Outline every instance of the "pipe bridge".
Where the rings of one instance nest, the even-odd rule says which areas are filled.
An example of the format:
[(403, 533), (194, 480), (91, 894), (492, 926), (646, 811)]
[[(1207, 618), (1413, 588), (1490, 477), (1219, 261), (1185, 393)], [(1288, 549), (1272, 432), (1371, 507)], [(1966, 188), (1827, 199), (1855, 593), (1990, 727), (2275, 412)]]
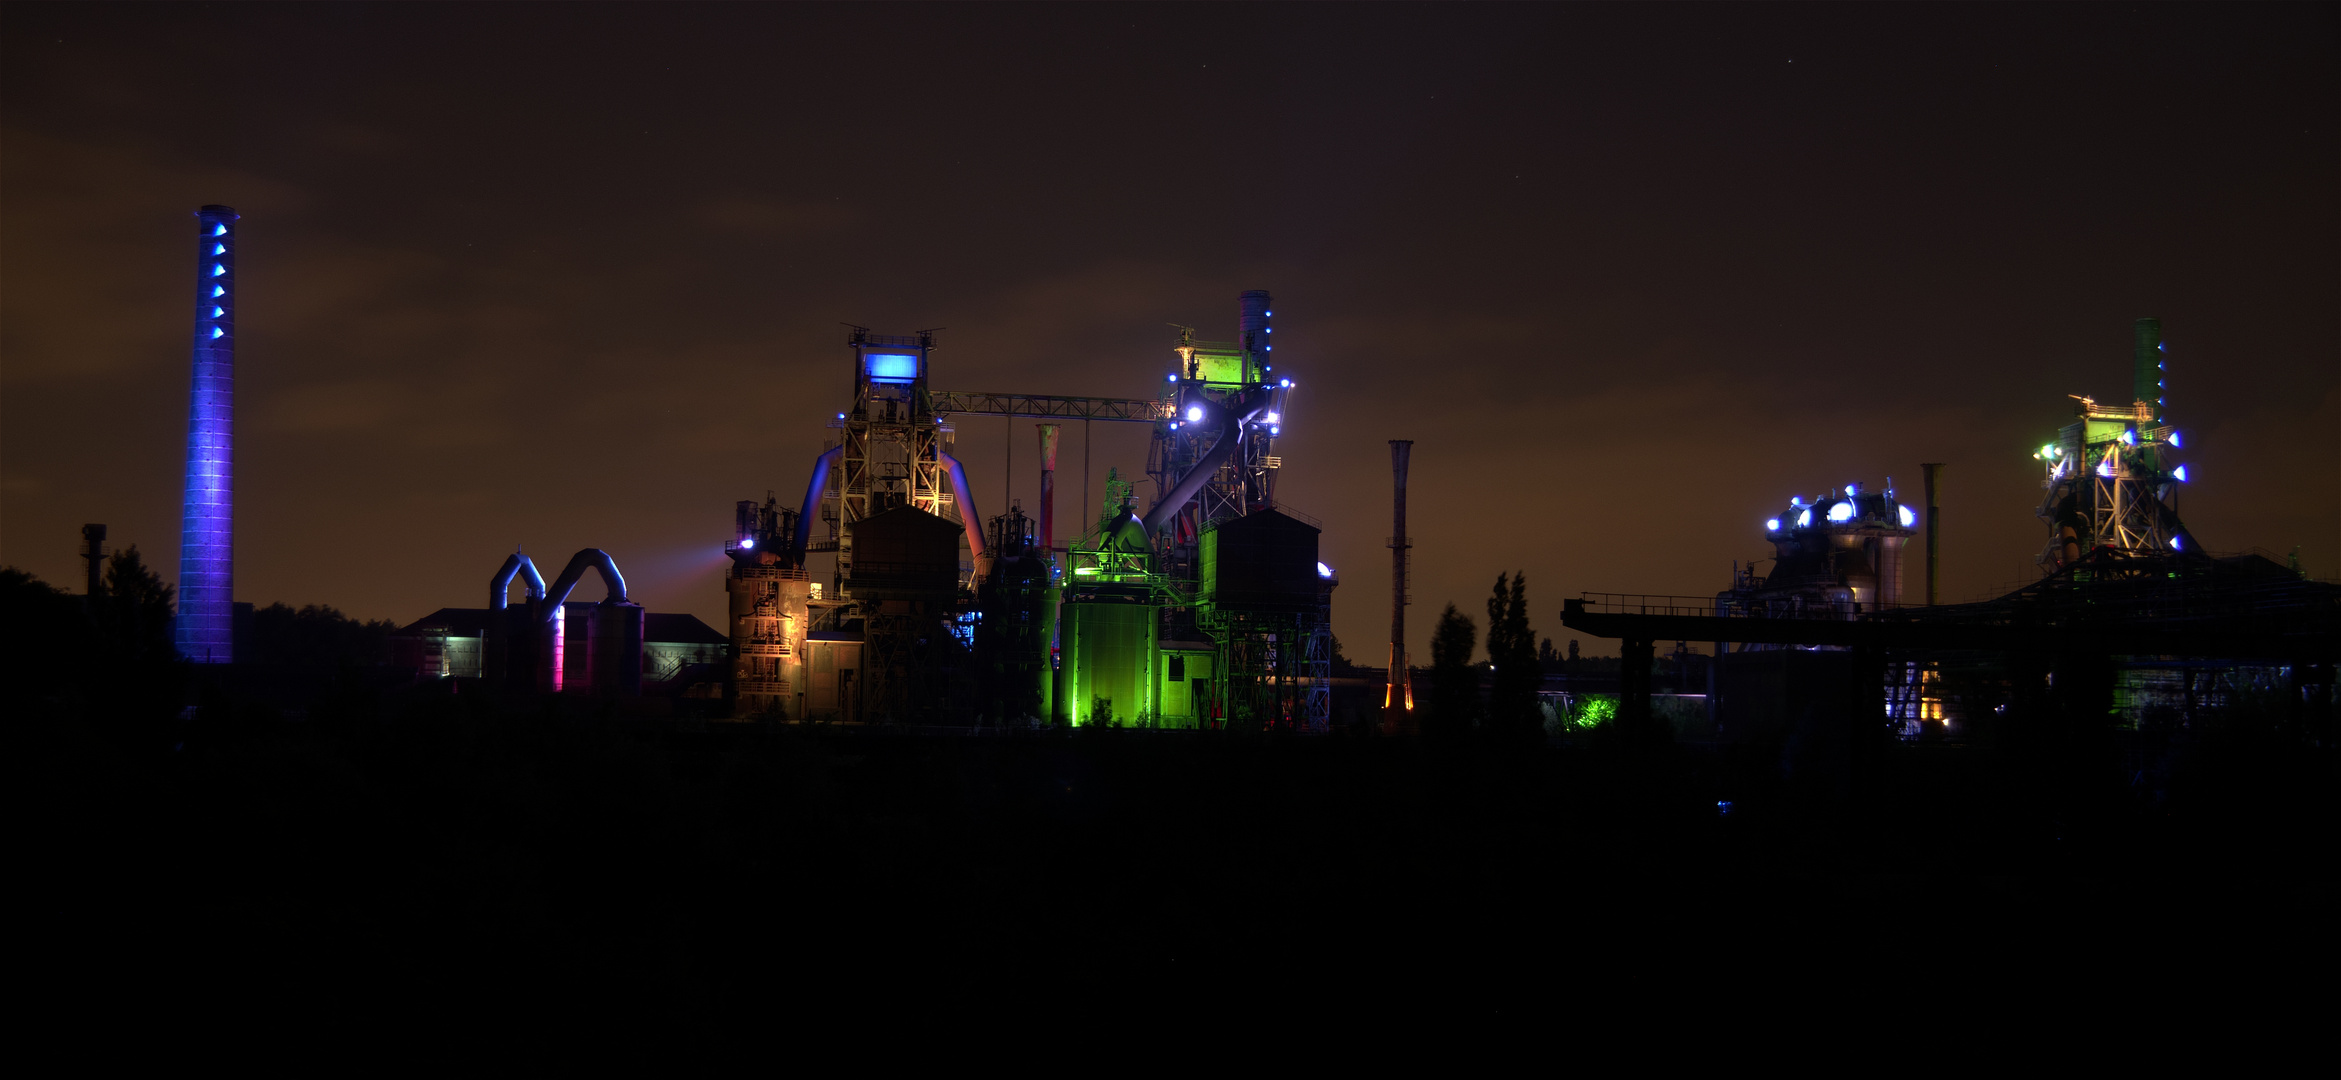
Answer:
[(930, 397), (932, 411), (938, 415), (961, 412), (1019, 417), (1058, 418), (1150, 423), (1172, 419), (1175, 403), (1167, 400), (1080, 397), (982, 392), (932, 391)]

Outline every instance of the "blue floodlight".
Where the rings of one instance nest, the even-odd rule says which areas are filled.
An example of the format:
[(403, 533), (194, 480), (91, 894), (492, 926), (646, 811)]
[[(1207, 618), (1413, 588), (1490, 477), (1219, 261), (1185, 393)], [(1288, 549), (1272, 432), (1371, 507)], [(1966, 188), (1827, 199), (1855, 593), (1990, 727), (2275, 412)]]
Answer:
[(870, 381), (886, 383), (906, 383), (915, 381), (919, 373), (919, 357), (914, 354), (871, 353), (864, 356)]
[(1806, 508), (1799, 513), (1796, 522), (1799, 527), (1809, 527), (1811, 523), (1811, 508)]
[(223, 264), (215, 264), (212, 270), (212, 277), (224, 276), (227, 271)]
[(224, 336), (224, 330), (216, 326), (212, 328), (211, 337), (215, 339)]
[(1850, 500), (1833, 504), (1828, 511), (1828, 520), (1835, 522), (1843, 522), (1851, 520), (1854, 516), (1856, 511), (1855, 505)]
[(1266, 414), (1265, 419), (1272, 425), (1280, 423), (1280, 413), (1272, 411)]
[(740, 547), (743, 549), (753, 549), (755, 546), (755, 540), (752, 538), (745, 538), (740, 541)]
[(1779, 531), (1781, 527), (1781, 521), (1777, 518), (1770, 518), (1765, 523), (1765, 527), (1768, 532), (1775, 532)]
[(2174, 429), (2169, 434), (2168, 442), (2174, 448), (2183, 448), (2181, 442), (2180, 433)]
[(224, 286), (215, 286), (212, 292), (212, 294), (215, 298), (224, 296), (225, 292)]
[(1906, 505), (1897, 505), (1899, 522), (1903, 528), (1911, 528), (1915, 526), (1916, 516), (1912, 509)]
[(1334, 575), (1334, 570), (1321, 561), (1316, 563), (1317, 571), (1321, 578), (1332, 578)]
[(1204, 411), (1201, 405), (1190, 405), (1185, 414), (1188, 422), (1199, 422), (1203, 419)]
[(1179, 381), (1179, 377), (1177, 373), (1172, 373), (1167, 376), (1166, 381), (1172, 383)]
[(2173, 475), (2179, 482), (2188, 482), (2186, 466), (2182, 464), (2176, 468)]
[(1280, 427), (1272, 425), (1270, 428), (1270, 434), (1273, 436), (1280, 435)]
[(224, 223), (220, 224), (216, 224), (212, 236), (223, 236), (227, 234), (228, 230)]

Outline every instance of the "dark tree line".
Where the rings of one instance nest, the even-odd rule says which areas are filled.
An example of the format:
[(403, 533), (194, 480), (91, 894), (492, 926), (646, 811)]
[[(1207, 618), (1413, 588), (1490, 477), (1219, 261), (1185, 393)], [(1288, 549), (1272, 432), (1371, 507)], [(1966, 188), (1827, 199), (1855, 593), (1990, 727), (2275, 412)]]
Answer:
[(135, 544), (108, 557), (98, 595), (76, 596), (47, 584), (20, 568), (0, 568), (0, 697), (14, 718), (86, 716), (108, 719), (158, 719), (174, 711), (184, 687), (185, 669), (177, 658), (171, 634), (175, 590), (146, 567)]
[[(18, 568), (0, 568), (0, 699), (12, 718), (88, 719), (148, 726), (169, 724), (192, 699), (189, 668), (178, 658), (171, 633), (176, 591), (148, 567), (134, 544), (108, 557), (97, 595), (67, 593)], [(243, 683), (286, 706), (306, 706), (316, 697), (371, 685), (387, 670), (392, 622), (356, 620), (326, 605), (294, 607), (279, 603), (255, 610), (238, 628), (238, 668), (249, 674)]]
[(1431, 711), (1425, 723), (1425, 734), (1440, 741), (1457, 742), (1475, 738), (1491, 745), (1521, 746), (1538, 744), (1544, 736), (1537, 694), (1542, 682), (1539, 641), (1529, 623), (1524, 572), (1500, 574), (1487, 601), (1488, 692), (1482, 701), (1480, 668), (1472, 661), (1479, 628), (1451, 603), (1443, 611), (1433, 630)]

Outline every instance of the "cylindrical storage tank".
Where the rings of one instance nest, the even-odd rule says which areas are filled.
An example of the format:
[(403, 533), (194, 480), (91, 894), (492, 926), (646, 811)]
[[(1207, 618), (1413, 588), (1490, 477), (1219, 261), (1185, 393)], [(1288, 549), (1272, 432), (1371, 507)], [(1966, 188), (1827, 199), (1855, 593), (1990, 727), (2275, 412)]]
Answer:
[(1907, 540), (1905, 536), (1888, 535), (1877, 538), (1878, 550), (1875, 563), (1878, 580), (1878, 607), (1884, 609), (1901, 603), (1904, 588), (1903, 555)]
[(1110, 602), (1082, 602), (1065, 606), (1066, 635), (1075, 639), (1074, 672), (1066, 681), (1073, 700), (1067, 703), (1075, 724), (1084, 725), (1113, 721), (1128, 727), (1152, 709), (1151, 691), (1156, 617), (1152, 605)]
[(594, 670), (593, 653), (595, 642), (594, 625), (598, 604), (578, 602), (564, 604), (551, 623), (555, 633), (550, 658), (555, 691), (577, 691), (591, 688)]
[(506, 691), (525, 693), (540, 689), (540, 659), (545, 642), (545, 630), (538, 618), (542, 602), (532, 599), (526, 599), (499, 610), (491, 610), (483, 666), (483, 676)]
[(595, 641), (591, 656), (591, 685), (596, 692), (612, 694), (637, 695), (641, 692), (645, 609), (639, 605), (628, 602), (596, 604), (592, 622)]

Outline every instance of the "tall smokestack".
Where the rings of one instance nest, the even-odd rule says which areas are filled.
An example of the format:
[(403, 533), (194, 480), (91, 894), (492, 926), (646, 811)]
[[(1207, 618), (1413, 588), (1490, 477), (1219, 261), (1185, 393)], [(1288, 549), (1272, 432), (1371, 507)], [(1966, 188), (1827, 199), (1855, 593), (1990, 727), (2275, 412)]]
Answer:
[(1059, 426), (1054, 424), (1037, 424), (1042, 464), (1039, 533), (1039, 543), (1044, 552), (1054, 552), (1053, 498), (1053, 476), (1056, 465)]
[(1405, 647), (1405, 608), (1408, 602), (1408, 553), (1410, 546), (1406, 529), (1406, 499), (1411, 440), (1390, 440), (1394, 482), (1394, 523), (1389, 546), (1393, 553), (1393, 598), (1389, 669), (1385, 691), (1385, 728), (1392, 734), (1410, 733), (1411, 689)]
[(1924, 463), (1922, 466), (1926, 498), (1926, 603), (1931, 606), (1940, 604), (1939, 589), (1939, 482), (1945, 463)]
[(107, 526), (103, 524), (85, 524), (82, 528), (84, 543), (81, 557), (86, 561), (86, 595), (92, 597), (99, 595), (102, 584), (101, 574)]
[(192, 356), (192, 381), (175, 642), (180, 655), (195, 663), (230, 663), (233, 659), (233, 411), (236, 280), (235, 259), (237, 213), (230, 206), (206, 205), (195, 213), (200, 222), (197, 303)]

